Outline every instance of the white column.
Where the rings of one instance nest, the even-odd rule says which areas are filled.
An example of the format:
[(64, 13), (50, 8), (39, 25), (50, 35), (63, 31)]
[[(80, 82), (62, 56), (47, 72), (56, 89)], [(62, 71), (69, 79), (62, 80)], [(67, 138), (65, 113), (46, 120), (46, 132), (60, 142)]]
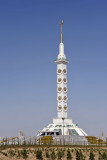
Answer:
[(65, 44), (61, 43), (60, 42), (59, 49), (58, 59), (55, 61), (57, 65), (57, 104), (58, 118), (63, 118), (61, 117), (67, 118), (67, 107), (68, 109), (67, 104), (67, 66), (66, 66), (68, 62), (66, 59), (66, 57), (64, 53), (64, 45)]
[(67, 118), (67, 69), (66, 64), (57, 64), (57, 106), (58, 114), (58, 118), (63, 118), (61, 117)]

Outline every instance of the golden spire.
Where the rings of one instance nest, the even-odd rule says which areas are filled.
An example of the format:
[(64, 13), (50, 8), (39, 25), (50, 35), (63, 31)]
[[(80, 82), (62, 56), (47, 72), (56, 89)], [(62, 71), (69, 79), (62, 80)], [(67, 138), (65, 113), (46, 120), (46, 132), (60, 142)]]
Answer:
[(63, 43), (63, 39), (62, 28), (63, 20), (59, 20), (61, 21), (59, 23), (61, 27), (61, 36), (60, 43)]

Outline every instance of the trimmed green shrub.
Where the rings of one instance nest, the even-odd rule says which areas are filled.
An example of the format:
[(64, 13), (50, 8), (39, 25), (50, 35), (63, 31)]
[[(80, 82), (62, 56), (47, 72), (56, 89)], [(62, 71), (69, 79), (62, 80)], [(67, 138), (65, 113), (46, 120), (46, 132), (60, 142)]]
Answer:
[(23, 159), (27, 159), (28, 157), (26, 149), (23, 149), (21, 152), (22, 157)]
[(11, 157), (15, 156), (15, 154), (14, 150), (11, 150), (11, 148), (8, 152), (9, 156)]
[(62, 160), (61, 159), (63, 156), (62, 151), (58, 150), (58, 153), (57, 154), (58, 160)]
[(80, 158), (81, 160), (85, 160), (85, 156), (83, 154), (81, 150), (80, 153)]
[(68, 148), (67, 153), (67, 160), (72, 160), (72, 156), (70, 150)]
[(99, 160), (107, 160), (107, 153), (105, 152), (102, 153), (102, 155), (100, 151), (99, 153)]
[(49, 151), (46, 150), (46, 158), (50, 158)]
[(56, 156), (54, 150), (53, 150), (50, 156), (51, 156), (51, 159), (54, 160), (56, 159)]
[(81, 149), (80, 151), (76, 150), (76, 160), (85, 160), (85, 156), (83, 155)]
[(41, 150), (37, 150), (36, 153), (36, 158), (40, 160), (43, 160), (42, 153), (42, 151)]
[(80, 160), (80, 155), (78, 150), (76, 150), (76, 160)]
[(62, 157), (66, 156), (65, 155), (65, 147), (62, 151)]
[(95, 158), (95, 156), (92, 151), (90, 151), (89, 160), (95, 160), (94, 156)]

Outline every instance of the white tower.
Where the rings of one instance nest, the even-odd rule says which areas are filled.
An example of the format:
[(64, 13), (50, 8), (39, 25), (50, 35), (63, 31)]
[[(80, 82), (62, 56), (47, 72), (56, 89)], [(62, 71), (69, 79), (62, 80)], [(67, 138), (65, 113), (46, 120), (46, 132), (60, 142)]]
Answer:
[(59, 135), (66, 135), (75, 136), (79, 136), (83, 137), (88, 135), (82, 130), (82, 129), (78, 127), (78, 125), (73, 123), (71, 118), (68, 118), (67, 115), (67, 109), (68, 111), (67, 102), (67, 69), (67, 65), (69, 61), (66, 59), (66, 55), (64, 53), (64, 49), (63, 38), (62, 29), (63, 21), (60, 21), (61, 31), (61, 39), (59, 47), (59, 53), (56, 61), (55, 62), (57, 65), (57, 106), (58, 116), (57, 118), (53, 118), (53, 123), (50, 124), (42, 130), (38, 136), (41, 135), (51, 135), (56, 132), (59, 132)]
[(67, 118), (67, 98), (68, 100), (67, 95), (67, 63), (70, 62), (66, 59), (66, 55), (64, 53), (64, 47), (63, 40), (62, 27), (63, 21), (60, 22), (61, 30), (61, 38), (59, 48), (59, 52), (57, 60), (55, 60), (55, 62), (57, 65), (57, 104), (58, 118)]

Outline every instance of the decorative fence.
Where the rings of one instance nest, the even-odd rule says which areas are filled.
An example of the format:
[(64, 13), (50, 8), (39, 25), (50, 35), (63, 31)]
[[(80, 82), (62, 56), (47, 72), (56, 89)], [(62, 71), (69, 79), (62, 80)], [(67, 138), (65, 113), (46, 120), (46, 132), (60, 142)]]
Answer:
[(51, 136), (35, 137), (37, 136), (23, 137), (25, 136), (20, 137), (4, 138), (0, 141), (0, 145), (2, 146), (3, 145), (82, 145), (86, 146), (90, 145), (95, 146), (95, 145), (99, 146), (103, 145), (101, 146), (107, 146), (107, 138), (101, 138), (103, 137), (98, 138), (93, 136), (81, 137), (83, 136), (65, 136), (61, 135), (63, 136)]

